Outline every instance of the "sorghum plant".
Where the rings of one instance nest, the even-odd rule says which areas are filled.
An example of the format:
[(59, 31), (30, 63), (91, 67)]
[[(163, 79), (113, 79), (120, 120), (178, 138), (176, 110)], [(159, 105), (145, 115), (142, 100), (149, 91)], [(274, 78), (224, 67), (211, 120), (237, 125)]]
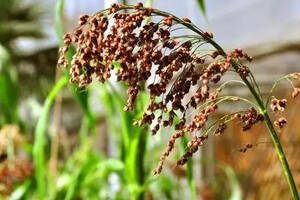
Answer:
[[(202, 146), (210, 135), (221, 135), (225, 130), (229, 121), (237, 118), (241, 121), (243, 130), (247, 132), (255, 123), (264, 122), (267, 126), (277, 151), (294, 199), (299, 199), (296, 187), (286, 159), (274, 127), (269, 116), (268, 106), (270, 102), (270, 109), (275, 112), (282, 112), (286, 105), (286, 100), (278, 100), (271, 94), (279, 81), (275, 83), (267, 100), (264, 102), (258, 86), (250, 70), (244, 63), (251, 62), (252, 58), (240, 49), (236, 49), (228, 54), (214, 41), (212, 33), (202, 31), (187, 18), (181, 19), (169, 13), (155, 9), (143, 7), (142, 2), (132, 6), (113, 4), (111, 8), (99, 12), (92, 16), (84, 15), (79, 18), (79, 26), (64, 36), (65, 47), (60, 49), (61, 55), (59, 63), (67, 67), (68, 63), (65, 55), (71, 44), (75, 45), (77, 51), (70, 65), (71, 82), (76, 83), (81, 87), (87, 86), (95, 79), (103, 83), (107, 81), (114, 74), (117, 80), (125, 82), (127, 86), (128, 99), (123, 111), (133, 110), (135, 102), (140, 91), (145, 88), (149, 93), (150, 99), (141, 118), (134, 123), (140, 126), (149, 125), (154, 136), (162, 127), (173, 126), (175, 130), (168, 143), (166, 149), (162, 154), (158, 166), (152, 173), (157, 174), (161, 173), (165, 160), (174, 148), (177, 139), (189, 134), (190, 138), (185, 154), (178, 160), (177, 164), (182, 165)], [(218, 108), (219, 104), (226, 101), (242, 101), (249, 105), (249, 109), (228, 114), (209, 124), (210, 117)], [(254, 102), (242, 97), (222, 95), (222, 90), (232, 82), (238, 83), (248, 88), (255, 100)], [(229, 72), (238, 74), (241, 80), (230, 80), (219, 84), (224, 75)], [(274, 125), (281, 128), (287, 123), (285, 118), (281, 117), (275, 121)], [(294, 73), (283, 77), (289, 80), (300, 80), (300, 73)], [(184, 29), (190, 31), (191, 35), (181, 35), (177, 33)], [(142, 22), (148, 17), (152, 17), (153, 21), (147, 24)], [(298, 95), (300, 89), (294, 87), (293, 98)], [(213, 51), (204, 50), (209, 46), (213, 47)], [(253, 147), (249, 144), (241, 152)], [(121, 12), (125, 9), (130, 12)]]

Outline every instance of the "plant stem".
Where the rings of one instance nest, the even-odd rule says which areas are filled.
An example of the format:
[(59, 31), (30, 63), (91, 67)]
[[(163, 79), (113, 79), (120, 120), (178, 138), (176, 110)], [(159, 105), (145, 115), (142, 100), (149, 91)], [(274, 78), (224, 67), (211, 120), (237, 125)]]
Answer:
[(269, 130), (269, 132), (270, 134), (275, 147), (285, 175), (291, 192), (293, 199), (294, 200), (299, 200), (299, 197), (296, 185), (295, 184), (292, 173), (291, 171), (287, 160), (281, 144), (277, 134), (271, 121), (267, 113), (265, 116), (265, 122)]
[[(275, 147), (280, 161), (287, 181), (289, 186), (290, 191), (293, 198), (293, 200), (299, 200), (299, 197), (296, 185), (291, 171), (287, 160), (281, 144), (277, 134), (268, 114), (261, 97), (249, 82), (247, 78), (241, 76), (241, 78), (245, 83), (255, 99), (259, 107), (260, 111), (264, 116), (265, 120), (264, 121), (267, 126), (274, 145)], [(211, 43), (216, 49), (221, 51), (224, 57), (226, 54), (222, 48), (214, 42), (212, 43)], [(238, 68), (238, 67), (236, 63), (232, 63), (233, 67), (237, 72)]]

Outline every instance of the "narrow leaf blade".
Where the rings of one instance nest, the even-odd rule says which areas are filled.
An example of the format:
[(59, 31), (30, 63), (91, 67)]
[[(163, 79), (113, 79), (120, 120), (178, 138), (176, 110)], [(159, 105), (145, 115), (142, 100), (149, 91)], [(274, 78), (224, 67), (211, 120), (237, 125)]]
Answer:
[(197, 0), (197, 3), (204, 17), (205, 16), (206, 17), (207, 16), (206, 12), (206, 8), (204, 0)]

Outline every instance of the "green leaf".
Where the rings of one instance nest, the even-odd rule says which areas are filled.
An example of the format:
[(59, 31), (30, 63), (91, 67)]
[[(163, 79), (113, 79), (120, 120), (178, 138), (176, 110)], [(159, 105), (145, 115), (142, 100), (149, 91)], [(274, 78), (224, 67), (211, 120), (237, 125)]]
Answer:
[(68, 162), (66, 171), (68, 171), (69, 175), (65, 181), (66, 195), (65, 200), (69, 200), (73, 199), (80, 194), (80, 191), (84, 189), (83, 183), (84, 183), (88, 176), (93, 176), (97, 170), (98, 164), (99, 166), (100, 159), (99, 155), (94, 154), (91, 148), (91, 141), (86, 140), (86, 142), (80, 146), (79, 150), (75, 153), (73, 155)]
[(196, 0), (199, 7), (204, 17), (205, 16), (206, 17), (207, 16), (206, 12), (206, 8), (204, 0)]
[(35, 139), (33, 149), (33, 157), (35, 168), (35, 178), (37, 182), (37, 187), (39, 198), (40, 199), (45, 199), (46, 197), (46, 171), (45, 151), (46, 137), (46, 132), (48, 125), (50, 109), (54, 101), (57, 94), (62, 88), (62, 87), (68, 83), (68, 81), (67, 77), (62, 77), (55, 85), (47, 97), (44, 104), (41, 115), (39, 118), (35, 131)]
[(232, 168), (228, 165), (226, 165), (224, 170), (229, 180), (229, 183), (231, 187), (231, 194), (229, 199), (232, 200), (241, 200), (242, 198), (242, 191), (239, 184), (238, 180), (235, 173)]
[(18, 105), (19, 101), (18, 86), (17, 73), (15, 67), (11, 64), (11, 60), (9, 54), (5, 48), (0, 44), (0, 99), (0, 125), (9, 123), (12, 124), (17, 124), (19, 120), (18, 117)]
[(153, 3), (153, 0), (146, 0), (145, 5), (147, 7), (152, 7)]
[(8, 200), (17, 200), (22, 199), (22, 198), (26, 192), (29, 188), (31, 183), (31, 180), (26, 180), (26, 181), (17, 187), (9, 197)]
[(60, 46), (63, 45), (62, 37), (63, 37), (65, 30), (64, 32), (64, 28), (62, 22), (63, 16), (64, 4), (64, 0), (58, 0), (56, 5), (55, 16), (55, 28), (57, 36), (59, 39)]
[(103, 170), (106, 169), (104, 170), (115, 171), (120, 171), (124, 169), (124, 163), (121, 161), (116, 159), (110, 158), (108, 159), (107, 159), (101, 162), (99, 166), (99, 170)]
[(231, 192), (230, 195), (229, 200), (241, 200), (243, 195), (242, 196), (242, 191), (238, 180), (236, 176), (236, 174), (232, 168), (232, 167), (225, 163), (219, 163), (219, 165), (220, 169), (224, 171), (228, 179), (228, 183), (230, 187)]
[(94, 182), (98, 182), (101, 180), (106, 180), (109, 175), (114, 172), (116, 172), (118, 173), (124, 170), (125, 167), (123, 162), (119, 160), (112, 158), (108, 158), (108, 159), (100, 161), (95, 163), (93, 171), (90, 171), (90, 173), (88, 173), (83, 183), (82, 184), (86, 187), (90, 187), (96, 183)]
[(121, 67), (121, 63), (119, 61), (115, 61), (112, 63), (113, 65), (116, 69), (120, 69)]

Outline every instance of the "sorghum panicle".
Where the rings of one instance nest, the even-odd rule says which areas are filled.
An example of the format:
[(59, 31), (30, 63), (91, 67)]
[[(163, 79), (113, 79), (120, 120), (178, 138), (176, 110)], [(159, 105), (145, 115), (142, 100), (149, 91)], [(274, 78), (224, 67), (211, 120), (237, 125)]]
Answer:
[[(59, 60), (60, 64), (66, 67), (70, 65), (71, 82), (76, 83), (81, 87), (88, 86), (94, 79), (104, 83), (110, 78), (113, 72), (116, 76), (118, 81), (126, 82), (128, 98), (123, 110), (128, 111), (134, 109), (135, 102), (140, 91), (145, 89), (150, 95), (150, 99), (140, 120), (134, 123), (140, 126), (149, 124), (152, 129), (153, 136), (163, 127), (174, 126), (175, 130), (165, 150), (161, 156), (158, 166), (154, 171), (154, 175), (160, 173), (166, 158), (174, 148), (176, 140), (188, 133), (195, 133), (188, 145), (187, 151), (177, 163), (183, 165), (198, 149), (207, 139), (211, 130), (216, 136), (225, 132), (227, 121), (221, 120), (214, 129), (203, 130), (207, 125), (210, 115), (218, 109), (218, 102), (222, 88), (215, 89), (225, 73), (231, 69), (233, 62), (238, 65), (238, 72), (241, 77), (247, 78), (250, 72), (248, 67), (241, 64), (241, 60), (252, 62), (252, 58), (240, 49), (236, 49), (225, 57), (221, 51), (208, 52), (198, 51), (202, 45), (211, 43), (214, 34), (199, 30), (198, 34), (183, 36), (174, 35), (177, 29), (195, 27), (188, 18), (180, 19), (172, 15), (168, 15), (155, 9), (143, 7), (141, 2), (132, 7), (126, 7), (114, 3), (111, 8), (90, 16), (84, 15), (79, 18), (79, 25), (71, 33), (67, 33), (64, 37), (65, 47), (60, 49), (61, 56)], [(243, 130), (248, 130), (256, 123), (264, 120), (263, 116), (252, 106), (246, 113), (233, 115), (230, 119), (238, 118), (243, 122)], [(67, 51), (72, 43), (76, 48), (76, 53), (69, 64), (66, 58)], [(164, 18), (156, 22), (144, 23), (144, 19), (156, 15)], [(273, 105), (279, 110), (285, 107), (285, 102), (281, 101)], [(188, 118), (189, 109), (198, 111)], [(299, 93), (299, 88), (294, 90), (293, 94), (295, 98)], [(121, 11), (125, 8), (130, 11), (128, 14)], [(227, 100), (237, 101), (240, 99), (235, 97)], [(282, 126), (282, 119), (277, 125)]]

